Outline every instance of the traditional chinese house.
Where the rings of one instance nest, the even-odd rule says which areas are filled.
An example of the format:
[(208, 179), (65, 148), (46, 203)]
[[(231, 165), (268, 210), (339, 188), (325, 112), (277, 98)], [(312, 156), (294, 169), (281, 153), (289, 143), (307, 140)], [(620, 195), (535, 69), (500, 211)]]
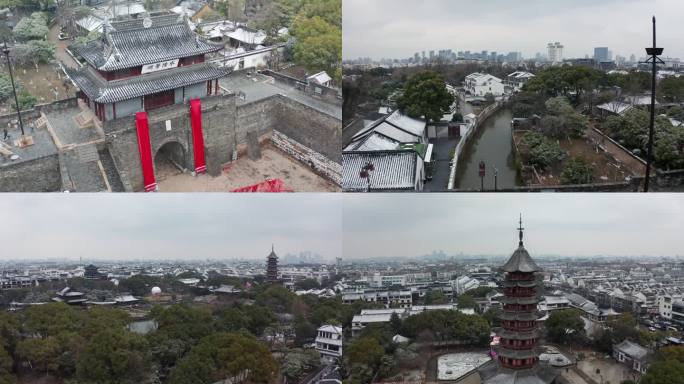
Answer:
[(165, 106), (186, 102), (191, 99), (219, 93), (218, 79), (227, 75), (229, 71), (206, 62), (206, 55), (224, 48), (194, 34), (185, 18), (174, 14), (116, 22), (104, 26), (102, 37), (84, 44), (77, 44), (70, 47), (71, 51), (87, 63), (78, 70), (66, 70), (80, 91), (79, 96), (94, 112), (100, 121), (106, 121)]

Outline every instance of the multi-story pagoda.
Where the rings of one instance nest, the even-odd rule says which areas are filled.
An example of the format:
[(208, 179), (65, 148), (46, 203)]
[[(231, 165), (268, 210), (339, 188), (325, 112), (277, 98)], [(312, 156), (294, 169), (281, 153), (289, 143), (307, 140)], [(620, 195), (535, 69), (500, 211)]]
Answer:
[(272, 245), (272, 252), (268, 255), (267, 260), (267, 282), (272, 283), (276, 283), (278, 279), (277, 280), (278, 270), (278, 258), (274, 251), (274, 247)]
[(484, 369), (481, 373), (485, 383), (493, 384), (504, 383), (548, 384), (553, 382), (557, 374), (553, 369), (539, 363), (541, 330), (538, 321), (541, 316), (538, 310), (538, 306), (543, 290), (542, 281), (539, 268), (523, 245), (523, 233), (522, 220), (520, 219), (519, 228), (519, 246), (502, 268), (505, 273), (505, 279), (503, 285), (504, 297), (501, 301), (503, 305), (503, 311), (500, 317), (502, 328), (499, 334), (500, 339), (499, 344), (496, 348), (497, 358), (496, 364)]
[(205, 62), (205, 56), (224, 48), (197, 35), (190, 27), (187, 19), (174, 14), (165, 14), (157, 16), (109, 23), (105, 23), (101, 38), (82, 44), (75, 44), (68, 48), (87, 63), (78, 70), (67, 69), (67, 73), (80, 90), (79, 96), (90, 108), (100, 121), (106, 121), (165, 106), (186, 102), (191, 99), (219, 93), (218, 79), (227, 75), (231, 71)]

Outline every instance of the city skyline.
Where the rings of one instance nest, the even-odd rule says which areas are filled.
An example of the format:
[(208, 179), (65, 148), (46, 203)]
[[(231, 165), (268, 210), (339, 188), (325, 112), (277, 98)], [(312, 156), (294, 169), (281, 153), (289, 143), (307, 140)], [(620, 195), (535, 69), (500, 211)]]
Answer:
[(344, 204), (343, 244), (345, 260), (388, 257), (413, 257), (441, 249), (448, 255), (464, 254), (473, 255), (506, 255), (511, 253), (517, 244), (517, 215), (522, 214), (526, 248), (534, 255), (551, 255), (576, 257), (605, 256), (681, 256), (681, 219), (684, 215), (684, 203), (674, 193), (647, 198), (641, 195), (621, 194), (610, 196), (604, 194), (582, 195), (559, 195), (537, 194), (516, 196), (464, 194), (439, 194), (435, 195), (409, 195), (369, 196), (345, 195)]
[(196, 195), (174, 194), (157, 194), (148, 198), (136, 198), (130, 194), (110, 196), (104, 200), (97, 194), (26, 194), (0, 200), (0, 210), (3, 218), (0, 229), (5, 240), (0, 261), (25, 259), (112, 260), (190, 260), (221, 259), (266, 260), (273, 243), (278, 256), (308, 251), (333, 260), (341, 255), (341, 198), (334, 194), (208, 194)]
[(652, 44), (650, 17), (654, 14), (658, 19), (658, 45), (665, 48), (664, 55), (671, 57), (684, 57), (684, 49), (678, 45), (684, 36), (676, 16), (684, 12), (684, 4), (671, 0), (656, 0), (646, 3), (636, 0), (621, 1), (609, 0), (597, 4), (588, 0), (566, 3), (532, 0), (523, 7), (506, 7), (507, 2), (498, 0), (476, 2), (433, 0), (421, 3), (383, 0), (364, 2), (357, 0), (345, 0), (343, 4), (343, 13), (355, 16), (343, 18), (343, 56), (345, 60), (363, 57), (401, 59), (411, 57), (415, 52), (443, 50), (479, 52), (483, 50), (496, 51), (499, 55), (520, 51), (525, 58), (534, 58), (536, 53), (546, 54), (546, 47), (549, 42), (559, 42), (564, 45), (563, 57), (572, 58), (593, 57), (594, 47), (608, 47), (613, 54), (628, 57), (633, 53), (638, 58), (646, 55), (643, 48)]

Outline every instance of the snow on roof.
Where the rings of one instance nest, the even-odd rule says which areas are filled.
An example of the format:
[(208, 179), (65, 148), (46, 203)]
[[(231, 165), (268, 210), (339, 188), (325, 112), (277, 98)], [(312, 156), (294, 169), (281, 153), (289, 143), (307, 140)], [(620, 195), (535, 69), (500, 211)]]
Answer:
[(391, 318), (391, 314), (374, 314), (370, 315), (355, 315), (352, 320), (352, 323), (372, 323), (389, 322)]
[(99, 18), (92, 15), (90, 15), (78, 20), (76, 24), (89, 32), (97, 31), (100, 32), (102, 31), (103, 20)]
[[(353, 149), (363, 151), (388, 150), (394, 150), (399, 148), (399, 142), (378, 134), (373, 133), (359, 146), (356, 148), (350, 148)], [(357, 144), (356, 143), (351, 145), (353, 146)]]
[(418, 119), (413, 118), (403, 114), (398, 110), (386, 117), (385, 121), (391, 124), (411, 133), (415, 135), (422, 136), (424, 135), (425, 128), (426, 126), (425, 121)]
[(337, 334), (342, 334), (342, 327), (331, 325), (323, 325), (317, 329), (320, 332), (327, 332)]
[(535, 76), (535, 75), (529, 72), (523, 71), (517, 71), (508, 75), (507, 77), (511, 78), (520, 79), (530, 78)]
[[(649, 96), (641, 95), (643, 96), (628, 96), (624, 98), (624, 102), (631, 105), (637, 105), (639, 106), (650, 105), (651, 101), (651, 97)], [(656, 99), (655, 104), (657, 105), (659, 104)]]
[(251, 44), (262, 44), (265, 40), (267, 36), (265, 32), (260, 30), (252, 30), (245, 27), (239, 27), (232, 31), (227, 33), (227, 36), (233, 39), (244, 43)]
[(316, 74), (307, 77), (307, 81), (312, 81), (321, 85), (324, 85), (330, 82), (333, 79), (324, 71), (323, 71)]
[(603, 110), (620, 115), (621, 115), (633, 108), (631, 105), (617, 101), (611, 101), (611, 102), (603, 104), (597, 106), (597, 108)]
[(624, 340), (623, 342), (618, 344), (614, 345), (614, 348), (619, 350), (625, 354), (633, 358), (637, 359), (641, 359), (645, 357), (649, 354), (649, 350), (645, 348), (638, 344), (632, 342), (628, 340)]

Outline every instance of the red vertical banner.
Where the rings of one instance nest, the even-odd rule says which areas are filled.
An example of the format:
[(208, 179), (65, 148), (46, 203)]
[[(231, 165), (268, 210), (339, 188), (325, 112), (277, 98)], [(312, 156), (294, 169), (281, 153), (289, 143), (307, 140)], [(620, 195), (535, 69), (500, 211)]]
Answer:
[(201, 99), (192, 99), (190, 102), (190, 108), (192, 131), (195, 168), (195, 173), (200, 174), (206, 172), (206, 165), (204, 149), (204, 142), (202, 132)]
[(146, 112), (138, 112), (136, 115), (136, 124), (138, 140), (138, 144), (143, 174), (144, 186), (145, 191), (148, 192), (156, 190), (157, 184), (155, 178), (154, 172), (150, 138), (148, 122), (148, 117)]

